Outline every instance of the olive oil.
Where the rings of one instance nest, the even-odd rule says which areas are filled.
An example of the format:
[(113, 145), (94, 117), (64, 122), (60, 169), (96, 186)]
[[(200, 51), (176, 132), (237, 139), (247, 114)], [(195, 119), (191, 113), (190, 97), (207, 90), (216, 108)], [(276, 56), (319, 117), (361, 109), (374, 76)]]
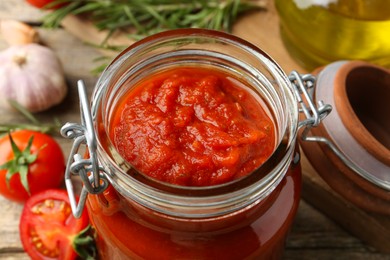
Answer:
[(308, 4), (306, 7), (299, 4), (303, 2), (305, 3), (320, 2), (322, 1), (282, 0), (275, 0), (275, 4), (280, 17), (281, 35), (285, 45), (290, 54), (294, 58), (305, 68), (310, 70), (337, 60), (363, 60), (371, 62), (381, 66), (390, 67), (390, 0), (323, 0), (324, 5), (314, 4)]

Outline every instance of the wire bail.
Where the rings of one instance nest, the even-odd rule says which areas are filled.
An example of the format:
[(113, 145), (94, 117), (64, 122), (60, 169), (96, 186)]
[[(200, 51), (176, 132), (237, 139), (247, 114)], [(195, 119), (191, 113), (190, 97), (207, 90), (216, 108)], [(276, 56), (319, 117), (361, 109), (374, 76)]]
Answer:
[[(73, 214), (76, 218), (80, 217), (83, 211), (88, 193), (94, 194), (98, 194), (104, 191), (107, 187), (109, 183), (105, 175), (106, 173), (103, 167), (99, 166), (97, 155), (97, 146), (96, 135), (93, 126), (92, 118), (87, 96), (85, 84), (82, 80), (78, 80), (78, 91), (80, 99), (81, 124), (71, 123), (66, 123), (61, 129), (61, 135), (66, 138), (71, 139), (75, 139), (67, 162), (65, 173), (65, 183), (68, 193)], [(83, 184), (78, 204), (77, 203), (77, 197), (74, 192), (73, 183), (71, 179), (72, 175), (81, 177)], [(90, 157), (87, 158), (79, 153), (83, 145), (86, 148), (85, 153)]]
[(299, 127), (305, 127), (302, 135), (303, 139), (307, 138), (307, 134), (311, 127), (315, 127), (319, 125), (322, 120), (331, 112), (332, 106), (328, 104), (324, 104), (322, 100), (318, 101), (317, 106), (314, 102), (313, 96), (316, 77), (310, 74), (300, 74), (296, 71), (292, 71), (289, 76), (289, 79), (292, 84), (295, 95), (300, 106), (299, 112), (304, 114), (306, 118), (305, 120), (299, 122)]

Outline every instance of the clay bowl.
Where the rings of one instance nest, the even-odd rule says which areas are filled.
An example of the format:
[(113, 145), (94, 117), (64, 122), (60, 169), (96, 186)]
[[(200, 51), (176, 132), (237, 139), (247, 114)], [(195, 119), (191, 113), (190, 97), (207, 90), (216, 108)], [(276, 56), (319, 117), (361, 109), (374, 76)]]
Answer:
[[(340, 61), (328, 65), (314, 72), (317, 76), (315, 100), (321, 100), (333, 106), (333, 110), (320, 126), (311, 130), (311, 135), (324, 137), (333, 143), (340, 153), (341, 157), (336, 154), (329, 146), (323, 143), (315, 142), (300, 141), (301, 148), (312, 165), (322, 178), (337, 192), (345, 198), (363, 209), (380, 214), (390, 215), (390, 70), (360, 61)], [(347, 162), (343, 161), (342, 157), (346, 158)]]

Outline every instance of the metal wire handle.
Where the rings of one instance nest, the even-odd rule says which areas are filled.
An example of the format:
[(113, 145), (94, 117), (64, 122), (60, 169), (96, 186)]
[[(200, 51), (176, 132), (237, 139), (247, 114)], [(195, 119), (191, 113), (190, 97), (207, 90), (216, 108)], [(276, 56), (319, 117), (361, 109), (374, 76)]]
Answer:
[[(84, 82), (80, 80), (78, 83), (78, 89), (80, 100), (81, 124), (71, 123), (66, 123), (61, 129), (62, 136), (69, 139), (75, 139), (67, 162), (65, 174), (65, 183), (68, 193), (73, 214), (77, 219), (81, 216), (88, 193), (94, 194), (98, 194), (104, 191), (107, 187), (109, 183), (106, 177), (104, 168), (100, 166), (97, 157), (97, 148), (95, 130), (94, 132), (91, 113), (86, 92), (86, 88)], [(77, 202), (77, 197), (74, 192), (73, 182), (71, 178), (73, 174), (81, 177), (83, 185), (78, 203)], [(89, 158), (86, 159), (78, 153), (83, 145), (87, 149)]]
[(317, 106), (314, 102), (313, 97), (315, 82), (316, 78), (310, 74), (300, 74), (296, 71), (292, 71), (289, 76), (289, 79), (292, 84), (295, 96), (300, 106), (299, 112), (304, 114), (306, 118), (305, 120), (299, 122), (299, 127), (305, 127), (305, 130), (303, 132), (302, 138), (305, 139), (310, 128), (318, 126), (323, 119), (331, 112), (332, 106), (328, 104), (324, 104), (322, 100), (318, 102)]
[(341, 153), (329, 140), (323, 137), (319, 136), (309, 136), (309, 133), (312, 127), (318, 126), (323, 119), (328, 116), (332, 109), (332, 106), (328, 104), (325, 104), (321, 99), (316, 106), (313, 96), (315, 83), (316, 79), (312, 74), (306, 74), (302, 75), (295, 71), (292, 71), (289, 76), (289, 79), (292, 84), (295, 96), (300, 106), (299, 112), (304, 114), (306, 118), (298, 123), (298, 128), (304, 127), (300, 137), (303, 141), (316, 142), (321, 142), (326, 144), (337, 154), (335, 155), (340, 155)]

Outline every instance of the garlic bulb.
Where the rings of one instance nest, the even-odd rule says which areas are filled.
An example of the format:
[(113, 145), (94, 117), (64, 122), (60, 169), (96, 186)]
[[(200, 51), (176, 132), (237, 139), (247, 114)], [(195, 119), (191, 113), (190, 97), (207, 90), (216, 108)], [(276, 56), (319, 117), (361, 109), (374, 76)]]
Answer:
[(67, 87), (65, 82), (63, 70), (59, 60), (53, 51), (46, 47), (33, 43), (23, 45), (18, 45), (12, 46), (0, 53), (0, 93), (2, 93), (0, 97), (0, 108), (5, 108), (9, 107), (8, 100), (14, 100), (23, 106), (31, 112), (36, 112), (46, 110), (52, 106), (60, 103), (64, 98), (67, 92)]

